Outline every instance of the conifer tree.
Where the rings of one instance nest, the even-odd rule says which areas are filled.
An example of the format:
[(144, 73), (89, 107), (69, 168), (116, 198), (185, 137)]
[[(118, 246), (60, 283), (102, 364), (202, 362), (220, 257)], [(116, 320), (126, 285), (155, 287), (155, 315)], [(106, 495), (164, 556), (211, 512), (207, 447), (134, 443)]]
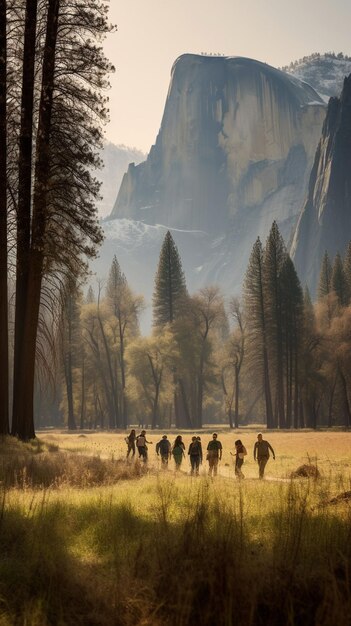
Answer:
[(180, 256), (176, 245), (169, 230), (166, 235), (161, 249), (155, 283), (153, 298), (153, 323), (155, 327), (163, 327), (168, 323), (172, 323), (181, 315), (184, 310), (184, 303), (187, 293), (184, 273), (182, 267)]
[(351, 241), (350, 241), (347, 248), (344, 260), (344, 265), (343, 263), (345, 276), (347, 282), (349, 299), (351, 298)]
[(97, 246), (102, 240), (102, 233), (97, 220), (95, 202), (98, 196), (99, 185), (90, 172), (99, 164), (97, 149), (101, 147), (102, 136), (101, 125), (107, 118), (106, 100), (101, 91), (108, 86), (106, 75), (112, 68), (105, 58), (102, 49), (97, 44), (109, 30), (106, 5), (100, 0), (49, 0), (43, 3), (27, 0), (24, 38), (21, 121), (19, 144), (18, 207), (16, 214), (17, 236), (13, 419), (12, 434), (26, 440), (34, 436), (33, 398), (37, 336), (43, 298), (57, 295), (60, 283), (64, 283), (67, 277), (83, 274), (86, 269), (86, 258), (94, 256)]
[(287, 255), (282, 267), (280, 275), (281, 290), (282, 336), (283, 345), (282, 345), (284, 368), (286, 405), (286, 425), (289, 429), (293, 424), (298, 424), (299, 386), (299, 364), (301, 353), (301, 342), (303, 331), (303, 294), (298, 276), (291, 258)]
[[(160, 254), (158, 267), (155, 280), (155, 284), (153, 296), (153, 323), (155, 330), (162, 329), (167, 323), (172, 325), (176, 322), (184, 315), (186, 306), (187, 294), (186, 283), (179, 252), (170, 232), (168, 231), (165, 237)], [(191, 427), (191, 421), (184, 379), (174, 367), (174, 385), (175, 389), (174, 396), (175, 419), (178, 427)], [(181, 352), (183, 347), (178, 345)]]
[(330, 261), (329, 256), (326, 250), (322, 260), (320, 273), (317, 293), (318, 295), (318, 300), (321, 300), (328, 295), (331, 291), (332, 287), (331, 283), (332, 271), (332, 266)]
[(339, 306), (344, 307), (348, 305), (349, 301), (349, 296), (347, 280), (345, 274), (343, 265), (340, 254), (337, 253), (334, 260), (331, 279), (331, 286), (337, 297)]
[(264, 251), (263, 274), (264, 292), (267, 324), (267, 331), (269, 339), (269, 359), (272, 366), (272, 371), (275, 390), (274, 415), (274, 427), (285, 428), (285, 411), (284, 394), (283, 371), (283, 336), (282, 313), (281, 274), (282, 268), (287, 256), (285, 245), (276, 222), (274, 221), (269, 234)]
[(262, 376), (262, 381), (265, 399), (266, 421), (268, 427), (273, 427), (273, 414), (268, 357), (268, 339), (266, 313), (265, 309), (263, 279), (263, 251), (260, 239), (258, 238), (255, 243), (251, 254), (244, 282), (244, 304), (247, 335), (247, 348), (249, 367), (253, 371), (255, 376)]

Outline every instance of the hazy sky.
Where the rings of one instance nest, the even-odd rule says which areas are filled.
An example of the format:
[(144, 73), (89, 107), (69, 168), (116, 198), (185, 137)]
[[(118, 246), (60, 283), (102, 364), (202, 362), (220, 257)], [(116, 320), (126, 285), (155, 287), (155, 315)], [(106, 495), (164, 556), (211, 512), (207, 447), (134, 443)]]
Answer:
[(111, 81), (110, 102), (111, 121), (106, 130), (106, 138), (115, 143), (136, 147), (147, 152), (155, 141), (160, 125), (169, 83), (172, 64), (179, 55), (185, 53), (217, 52), (231, 56), (248, 56), (279, 67), (312, 52), (341, 51), (351, 55), (350, 29), (351, 25), (351, 0), (211, 0), (111, 0), (110, 19), (118, 28), (117, 32), (109, 36), (105, 46), (107, 55), (117, 69)]

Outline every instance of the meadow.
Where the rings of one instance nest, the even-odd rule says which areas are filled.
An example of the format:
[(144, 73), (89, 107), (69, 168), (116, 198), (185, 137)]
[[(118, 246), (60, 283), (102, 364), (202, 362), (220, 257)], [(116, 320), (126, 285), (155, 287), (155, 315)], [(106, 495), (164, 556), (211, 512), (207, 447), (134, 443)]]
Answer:
[[(224, 449), (219, 476), (214, 480), (207, 478), (205, 461), (199, 478), (190, 477), (187, 458), (180, 472), (175, 473), (171, 462), (167, 471), (161, 470), (153, 448), (163, 432), (148, 432), (150, 463), (125, 462), (125, 433), (73, 433), (48, 431), (38, 432), (38, 440), (23, 445), (11, 439), (1, 444), (0, 479), (0, 625), (44, 626), (54, 624), (145, 626), (203, 624), (258, 626), (265, 625), (350, 626), (351, 615), (351, 432), (270, 432), (265, 435), (275, 450), (277, 458), (268, 462), (265, 481), (259, 481), (252, 455), (257, 430), (252, 428), (239, 431), (217, 430)], [(234, 479), (232, 452), (235, 438), (241, 438), (248, 450), (244, 466), (245, 481)], [(321, 477), (291, 479), (291, 473), (303, 464), (317, 466)], [(203, 448), (211, 438), (212, 428), (201, 432)], [(187, 447), (193, 433), (182, 433)], [(171, 442), (176, 434), (167, 432)]]

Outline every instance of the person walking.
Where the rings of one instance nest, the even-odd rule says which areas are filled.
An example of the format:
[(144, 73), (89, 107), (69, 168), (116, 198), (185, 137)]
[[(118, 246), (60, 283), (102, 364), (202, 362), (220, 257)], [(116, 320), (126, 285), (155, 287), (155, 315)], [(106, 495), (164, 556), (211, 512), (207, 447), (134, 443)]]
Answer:
[(242, 469), (241, 469), (244, 462), (244, 458), (247, 454), (247, 450), (240, 439), (235, 441), (235, 451), (236, 449), (235, 458), (235, 474), (238, 479), (242, 479), (244, 478), (244, 474), (242, 473)]
[(161, 440), (156, 444), (156, 450), (157, 456), (161, 456), (161, 461), (163, 468), (167, 468), (168, 464), (168, 461), (171, 456), (171, 445), (167, 437), (167, 435), (163, 435)]
[(183, 459), (185, 456), (185, 446), (182, 440), (182, 436), (178, 435), (175, 440), (171, 451), (175, 462), (175, 470), (179, 470)]
[(130, 433), (126, 438), (125, 440), (127, 444), (128, 448), (127, 449), (127, 457), (128, 459), (131, 452), (132, 454), (132, 459), (135, 455), (135, 451), (136, 451), (135, 445), (136, 437), (136, 433), (135, 429), (132, 429)]
[(188, 454), (190, 458), (191, 468), (191, 475), (199, 476), (199, 467), (202, 462), (202, 449), (201, 442), (196, 436), (192, 436), (192, 441), (190, 445), (188, 450)]
[(207, 459), (209, 463), (209, 476), (217, 476), (218, 464), (222, 457), (222, 446), (221, 442), (216, 438), (218, 437), (217, 433), (213, 433), (212, 439), (209, 443), (207, 447)]
[(272, 447), (269, 442), (263, 439), (262, 433), (257, 434), (257, 441), (254, 446), (254, 460), (258, 462), (259, 470), (259, 478), (263, 479), (264, 475), (265, 467), (268, 461), (270, 455), (269, 452), (270, 450), (272, 452), (273, 460), (275, 460), (275, 453)]
[(139, 458), (142, 458), (144, 462), (146, 462), (148, 457), (147, 447), (147, 443), (151, 444), (152, 442), (147, 441), (146, 436), (146, 431), (142, 429), (141, 434), (137, 436), (136, 441), (136, 446), (139, 454)]

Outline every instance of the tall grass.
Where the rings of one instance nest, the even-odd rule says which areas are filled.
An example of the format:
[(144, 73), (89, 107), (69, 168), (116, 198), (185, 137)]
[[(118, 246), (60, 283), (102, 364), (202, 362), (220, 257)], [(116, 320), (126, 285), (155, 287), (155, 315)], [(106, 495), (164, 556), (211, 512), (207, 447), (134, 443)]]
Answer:
[[(146, 626), (224, 625), (263, 626), (349, 626), (351, 613), (351, 502), (346, 499), (335, 506), (330, 501), (335, 492), (335, 481), (306, 479), (287, 482), (233, 481), (220, 477), (214, 481), (174, 475), (166, 472), (138, 477), (128, 474), (113, 485), (104, 480), (93, 482), (90, 488), (77, 488), (66, 466), (66, 480), (59, 488), (38, 490), (23, 484), (15, 488), (3, 483), (0, 490), (0, 625), (46, 626), (50, 624)], [(66, 457), (43, 450), (28, 453), (38, 461), (46, 455), (67, 461)]]

